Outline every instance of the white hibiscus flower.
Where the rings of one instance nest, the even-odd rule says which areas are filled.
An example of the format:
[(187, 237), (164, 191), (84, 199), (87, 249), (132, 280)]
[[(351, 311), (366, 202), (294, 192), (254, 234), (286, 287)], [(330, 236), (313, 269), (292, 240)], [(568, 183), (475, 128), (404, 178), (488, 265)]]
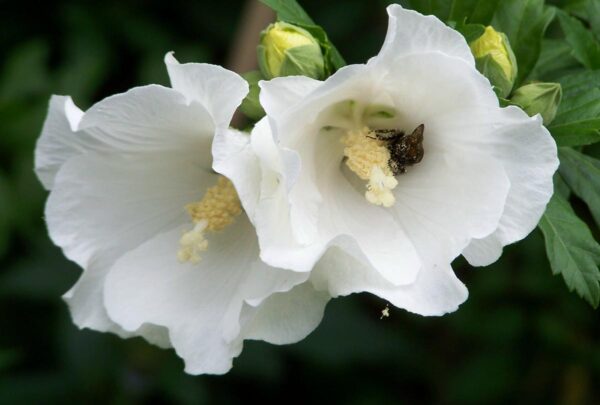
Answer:
[[(253, 176), (260, 176), (260, 188), (254, 192), (247, 190), (240, 195), (257, 229), (262, 259), (271, 265), (308, 273), (321, 257), (310, 278), (317, 287), (335, 296), (364, 291), (374, 293), (399, 307), (424, 315), (437, 315), (452, 311), (467, 298), (467, 291), (449, 265), (461, 253), (474, 265), (487, 265), (498, 259), (504, 245), (520, 240), (534, 229), (553, 193), (552, 176), (558, 165), (556, 145), (538, 116), (531, 118), (516, 107), (501, 108), (488, 80), (476, 70), (472, 54), (463, 37), (437, 19), (393, 5), (389, 7), (389, 29), (381, 52), (366, 64), (345, 67), (323, 82), (303, 77), (284, 77), (261, 83), (261, 102), (268, 116), (257, 125), (247, 146), (236, 145), (238, 151), (255, 153)], [(258, 183), (259, 178), (248, 181), (250, 163), (241, 164), (233, 147), (221, 146), (222, 153), (215, 155), (215, 168), (230, 177), (239, 190)], [(218, 145), (236, 144), (231, 137), (219, 135)]]
[(232, 360), (241, 351), (243, 339), (260, 339), (279, 344), (298, 341), (312, 331), (320, 321), (328, 295), (316, 292), (307, 281), (307, 274), (272, 268), (259, 261), (255, 231), (242, 210), (236, 192), (229, 181), (212, 170), (211, 147), (214, 133), (228, 126), (233, 113), (247, 92), (246, 82), (236, 74), (217, 66), (202, 64), (179, 64), (169, 53), (165, 60), (173, 88), (154, 85), (136, 88), (97, 103), (83, 114), (68, 97), (53, 96), (46, 122), (36, 150), (36, 171), (43, 184), (50, 192), (45, 214), (51, 239), (64, 250), (65, 255), (84, 268), (80, 281), (64, 296), (78, 327), (113, 332), (125, 337), (139, 335), (162, 347), (173, 347), (184, 360), (189, 373), (223, 373), (230, 369)]

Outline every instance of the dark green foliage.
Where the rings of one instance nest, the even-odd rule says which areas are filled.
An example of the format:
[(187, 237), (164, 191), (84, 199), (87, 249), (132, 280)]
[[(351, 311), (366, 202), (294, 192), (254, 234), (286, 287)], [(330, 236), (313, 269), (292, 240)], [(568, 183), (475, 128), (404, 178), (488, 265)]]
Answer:
[(575, 291), (596, 309), (600, 302), (600, 246), (594, 239), (588, 227), (575, 213), (566, 198), (559, 192), (555, 192), (539, 225), (545, 237), (547, 254), (554, 274), (561, 274), (570, 291)]
[(569, 146), (586, 145), (600, 141), (600, 71), (588, 71), (563, 77), (559, 79), (563, 89), (563, 98), (556, 117), (549, 128), (560, 146)]

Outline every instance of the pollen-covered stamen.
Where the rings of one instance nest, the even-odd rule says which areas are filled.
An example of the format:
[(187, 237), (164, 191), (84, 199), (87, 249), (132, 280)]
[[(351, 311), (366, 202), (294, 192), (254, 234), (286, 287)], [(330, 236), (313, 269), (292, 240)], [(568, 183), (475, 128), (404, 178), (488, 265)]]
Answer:
[(189, 262), (193, 264), (196, 264), (201, 261), (201, 257), (200, 253), (206, 251), (208, 248), (208, 242), (205, 238), (204, 232), (207, 225), (207, 221), (201, 221), (195, 225), (193, 229), (184, 233), (180, 240), (180, 248), (177, 254), (178, 260), (182, 263)]
[(220, 175), (216, 185), (207, 189), (205, 195), (200, 201), (189, 204), (185, 207), (192, 219), (192, 221), (195, 225), (193, 229), (183, 234), (180, 240), (180, 249), (177, 255), (179, 262), (185, 262), (198, 263), (201, 259), (200, 252), (208, 250), (208, 242), (205, 238), (205, 232), (209, 231), (213, 232), (222, 230), (234, 222), (236, 216), (240, 215), (242, 211), (240, 200), (232, 183), (226, 178)]
[(387, 175), (377, 166), (373, 167), (365, 195), (366, 199), (371, 203), (377, 205), (381, 205), (385, 207), (389, 207), (393, 206), (395, 202), (395, 198), (391, 190), (393, 190), (398, 184), (398, 182), (392, 174)]
[(366, 188), (365, 197), (370, 203), (387, 207), (391, 207), (395, 201), (392, 191), (398, 184), (389, 165), (390, 158), (390, 154), (385, 141), (376, 138), (372, 131), (365, 127), (361, 130), (357, 131), (349, 131), (341, 140), (345, 147), (344, 154), (346, 158), (345, 163), (351, 171), (355, 173), (359, 178), (368, 181)]
[(194, 223), (198, 223), (201, 221), (207, 221), (206, 229), (209, 231), (218, 231), (223, 229), (234, 221), (235, 217), (241, 213), (241, 204), (236, 191), (231, 181), (224, 177), (220, 176), (215, 186), (208, 188), (203, 198), (197, 202), (188, 204), (186, 208)]

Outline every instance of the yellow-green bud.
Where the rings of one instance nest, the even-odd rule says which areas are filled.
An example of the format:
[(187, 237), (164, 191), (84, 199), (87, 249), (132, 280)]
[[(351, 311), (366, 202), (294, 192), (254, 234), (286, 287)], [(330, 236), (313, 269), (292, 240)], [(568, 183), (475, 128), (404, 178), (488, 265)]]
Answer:
[(249, 83), (249, 92), (240, 105), (240, 110), (249, 118), (257, 121), (265, 115), (265, 112), (259, 101), (259, 97), (260, 89), (257, 83), (261, 80), (264, 79), (262, 75), (259, 71), (252, 71), (242, 74), (242, 77)]
[(540, 113), (546, 126), (551, 123), (555, 116), (562, 97), (562, 91), (560, 83), (532, 83), (520, 87), (514, 92), (510, 102), (518, 105), (531, 116)]
[(262, 32), (258, 53), (259, 64), (262, 74), (268, 79), (282, 76), (301, 75), (323, 80), (325, 74), (324, 59), (319, 42), (306, 30), (297, 26), (283, 22), (277, 22), (270, 25)]
[(508, 96), (514, 84), (518, 71), (516, 60), (508, 39), (504, 34), (495, 30), (491, 26), (487, 26), (483, 35), (470, 44), (471, 50), (476, 60), (476, 65), (479, 71), (486, 76), (497, 90), (499, 96), (504, 97)]

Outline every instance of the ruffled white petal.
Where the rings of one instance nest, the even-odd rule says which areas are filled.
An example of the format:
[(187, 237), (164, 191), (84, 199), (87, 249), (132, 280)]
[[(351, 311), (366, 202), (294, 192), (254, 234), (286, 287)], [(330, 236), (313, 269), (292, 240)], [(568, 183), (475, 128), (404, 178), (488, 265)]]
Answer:
[(277, 116), (284, 113), (289, 108), (294, 106), (306, 98), (305, 97), (320, 86), (322, 82), (305, 76), (293, 76), (289, 77), (281, 77), (266, 81), (260, 81), (259, 85), (261, 89), (260, 98), (261, 104), (269, 116)]
[(202, 186), (211, 184), (215, 175), (207, 173), (194, 162), (193, 157), (167, 154), (130, 157), (87, 154), (69, 160), (60, 170), (47, 203), (45, 214), (51, 239), (64, 250), (65, 255), (85, 268), (82, 278), (65, 297), (70, 307), (75, 323), (80, 326), (100, 330), (115, 330), (112, 323), (107, 319), (101, 298), (103, 281), (111, 265), (122, 255), (163, 230), (170, 229), (188, 221), (185, 204), (198, 199), (203, 192)]
[[(263, 100), (272, 107), (267, 108), (274, 136), (260, 122), (252, 136), (253, 148), (260, 162), (263, 177), (255, 218), (263, 259), (273, 265), (305, 271), (312, 266), (337, 237), (347, 235), (353, 238), (369, 262), (390, 282), (399, 285), (414, 282), (422, 262), (440, 265), (450, 263), (472, 239), (485, 237), (497, 228), (509, 187), (503, 164), (488, 154), (474, 153), (464, 157), (463, 149), (455, 145), (480, 135), (464, 121), (464, 126), (446, 127), (449, 116), (465, 118), (482, 107), (497, 108), (498, 102), (487, 80), (463, 60), (438, 53), (422, 53), (396, 58), (383, 75), (379, 69), (357, 66), (338, 72), (315, 90), (308, 91), (293, 104), (290, 100), (277, 109), (278, 95), (297, 87), (297, 80), (279, 79), (273, 83), (263, 83)], [(373, 105), (387, 105), (398, 114), (387, 124), (410, 130), (425, 122), (425, 160), (398, 178), (399, 185), (395, 190), (397, 204), (392, 210), (374, 206), (365, 202), (361, 186), (352, 185), (348, 175), (343, 175), (343, 148), (335, 131), (322, 131), (326, 127), (334, 127), (343, 121), (336, 106), (352, 100), (359, 121), (366, 116), (361, 110)], [(284, 164), (298, 160), (300, 164)]]
[(105, 263), (97, 262), (92, 262), (81, 276), (77, 282), (68, 292), (64, 294), (63, 298), (68, 305), (71, 316), (75, 325), (82, 329), (88, 328), (94, 330), (102, 332), (111, 332), (123, 338), (127, 338), (135, 336), (141, 336), (149, 342), (163, 348), (167, 348), (171, 347), (168, 334), (165, 328), (161, 326), (146, 324), (142, 325), (139, 329), (133, 332), (126, 331), (119, 325), (109, 318), (103, 301), (104, 280), (109, 268)]
[[(195, 265), (179, 263), (174, 255), (183, 227), (161, 234), (127, 254), (115, 264), (106, 280), (105, 289), (105, 304), (110, 316), (127, 330), (134, 331), (145, 323), (164, 326), (169, 330), (170, 340), (177, 353), (185, 360), (187, 373), (196, 374), (204, 373), (221, 374), (230, 370), (232, 359), (241, 352), (244, 326), (253, 319), (254, 315), (263, 306), (243, 308), (247, 300), (260, 301), (278, 291), (287, 291), (306, 280), (307, 275), (270, 268), (258, 260), (258, 248), (253, 228), (245, 216), (236, 218), (236, 223), (221, 232), (210, 235), (210, 245), (201, 262)], [(256, 333), (282, 341), (289, 340), (289, 330), (282, 326), (280, 333), (271, 329), (257, 321), (254, 325)], [(287, 316), (297, 317), (301, 323), (307, 315), (287, 311), (282, 307)], [(272, 312), (268, 307), (262, 318)], [(296, 322), (292, 317), (288, 322)], [(297, 296), (295, 291), (292, 300)]]
[(421, 267), (422, 261), (418, 256), (414, 243), (409, 237), (406, 227), (401, 226), (389, 209), (368, 203), (364, 196), (364, 189), (357, 188), (346, 178), (354, 176), (351, 172), (346, 177), (343, 173), (342, 152), (338, 138), (322, 136), (317, 143), (317, 151), (315, 164), (319, 164), (319, 176), (315, 179), (322, 196), (322, 203), (319, 215), (319, 225), (323, 239), (330, 241), (341, 236), (348, 236), (355, 240), (356, 244), (368, 263), (392, 284), (400, 285), (413, 283)]
[[(305, 141), (308, 126), (316, 124), (320, 114), (337, 102), (347, 100), (358, 100), (364, 97), (377, 97), (372, 86), (373, 80), (372, 69), (368, 69), (365, 65), (349, 65), (342, 68), (323, 82), (313, 81), (299, 81), (294, 77), (285, 77), (261, 83), (260, 101), (267, 114), (268, 119), (273, 123), (272, 128), (273, 134), (278, 141), (286, 145), (296, 142), (301, 143)], [(289, 91), (292, 94), (298, 94), (298, 97), (291, 97), (284, 99), (288, 104), (283, 104), (279, 96)], [(298, 84), (308, 84), (303, 87)], [(317, 82), (321, 84), (316, 87)]]
[(95, 149), (112, 153), (141, 154), (151, 152), (187, 151), (196, 150), (198, 154), (198, 161), (204, 163), (207, 169), (210, 168), (211, 157), (210, 153), (215, 127), (213, 119), (207, 110), (198, 102), (188, 103), (184, 95), (173, 89), (155, 85), (151, 85), (132, 89), (124, 93), (109, 97), (92, 106), (85, 114), (80, 123), (80, 128), (103, 145)]
[(172, 56), (167, 55), (166, 62), (176, 89), (171, 89), (155, 85), (145, 86), (132, 89), (127, 92), (106, 98), (93, 106), (85, 114), (75, 106), (69, 97), (55, 96), (51, 99), (47, 118), (35, 151), (36, 173), (45, 187), (51, 190), (54, 177), (60, 166), (70, 158), (87, 152), (138, 153), (149, 151), (197, 148), (201, 151), (200, 161), (211, 162), (210, 144), (216, 127), (227, 127), (231, 116), (247, 92), (247, 84), (241, 77), (218, 66), (199, 64), (189, 64), (179, 65)]
[(288, 195), (300, 170), (298, 162), (292, 156), (277, 148), (275, 143), (267, 120), (263, 119), (255, 127), (251, 136), (251, 145), (261, 172), (260, 195), (260, 200), (254, 212), (253, 220), (255, 224), (261, 249), (261, 258), (271, 265), (302, 272), (309, 272), (327, 247), (317, 243), (309, 244), (301, 244), (295, 237), (290, 211), (290, 199)]
[(83, 114), (74, 104), (71, 98), (66, 96), (51, 96), (47, 116), (35, 150), (35, 170), (40, 180), (46, 189), (51, 189), (57, 172), (65, 161), (93, 147), (94, 140), (76, 132)]
[(217, 127), (227, 127), (235, 111), (248, 92), (248, 84), (243, 78), (233, 72), (216, 65), (196, 63), (180, 64), (174, 57), (172, 53), (166, 53), (165, 61), (173, 89), (184, 95), (189, 103), (197, 102), (204, 106), (214, 120)]
[(288, 292), (273, 294), (262, 302), (255, 313), (244, 334), (246, 339), (261, 340), (275, 344), (288, 344), (297, 342), (303, 339), (318, 326), (322, 319), (325, 307), (330, 298), (328, 293), (316, 291), (310, 282), (296, 286)]
[(467, 43), (461, 34), (447, 26), (435, 16), (426, 16), (412, 10), (403, 9), (400, 5), (395, 4), (388, 6), (387, 11), (389, 16), (388, 31), (382, 48), (378, 56), (370, 60), (369, 63), (388, 64), (395, 58), (407, 55), (432, 52), (439, 52), (446, 55), (462, 59), (474, 68), (474, 59)]
[(311, 280), (317, 289), (327, 291), (332, 297), (343, 296), (359, 292), (368, 292), (388, 301), (395, 306), (417, 314), (428, 316), (436, 316), (455, 311), (468, 297), (468, 292), (466, 288), (455, 275), (449, 264), (434, 265), (427, 264), (422, 268), (414, 282), (408, 285), (395, 286), (387, 281), (376, 271), (366, 263), (347, 253), (352, 251), (352, 242), (346, 241), (351, 243), (342, 249), (338, 248), (331, 248), (320, 261), (311, 275)]
[(409, 173), (398, 177), (399, 184), (395, 191), (396, 203), (392, 210), (395, 222), (405, 230), (417, 250), (422, 261), (441, 266), (448, 264), (459, 255), (470, 242), (472, 238), (485, 237), (496, 229), (501, 216), (510, 184), (501, 164), (488, 156), (472, 153), (467, 155), (461, 154), (459, 149), (450, 149), (445, 153), (428, 152), (421, 163), (410, 169)]
[(499, 226), (495, 232), (485, 238), (473, 240), (463, 254), (471, 264), (481, 266), (491, 264), (499, 258), (502, 252), (502, 247), (520, 240), (527, 236), (536, 226), (544, 212), (545, 208), (553, 193), (552, 177), (559, 165), (556, 143), (543, 125), (540, 116), (530, 118), (521, 110), (515, 107), (509, 107), (497, 111), (495, 115), (497, 121), (491, 125), (494, 129), (487, 144), (481, 146), (497, 159), (503, 163), (511, 185)]
[(110, 256), (112, 260), (102, 260), (109, 263), (159, 232), (189, 221), (184, 207), (187, 203), (200, 199), (205, 187), (211, 185), (216, 175), (207, 172), (196, 163), (192, 154), (183, 155), (164, 153), (159, 155), (151, 154), (141, 157), (113, 155), (87, 155), (71, 159), (62, 167), (56, 178), (54, 188), (47, 202), (45, 214), (51, 239), (64, 250), (66, 256), (85, 268), (93, 257)]
[(213, 159), (213, 166), (214, 170), (230, 179), (233, 183), (243, 205), (245, 211), (252, 221), (260, 195), (260, 190), (259, 185), (261, 181), (261, 174), (258, 162), (250, 145), (250, 134), (231, 129), (221, 129), (216, 132), (212, 147)]

